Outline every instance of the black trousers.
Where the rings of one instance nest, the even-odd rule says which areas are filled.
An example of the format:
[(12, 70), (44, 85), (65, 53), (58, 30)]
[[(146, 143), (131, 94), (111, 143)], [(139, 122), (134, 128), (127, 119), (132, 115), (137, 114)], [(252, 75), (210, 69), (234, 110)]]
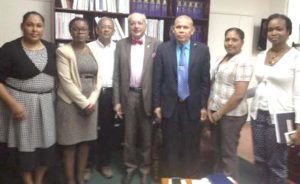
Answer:
[(194, 178), (198, 178), (200, 175), (199, 157), (200, 153), (200, 120), (193, 120), (189, 117), (187, 103), (178, 101), (174, 112), (171, 118), (163, 118), (162, 124), (163, 142), (163, 177), (177, 177)]
[(110, 164), (112, 158), (112, 154), (114, 139), (115, 139), (114, 135), (114, 121), (115, 121), (114, 117), (113, 104), (112, 100), (113, 92), (112, 88), (102, 88), (99, 99), (98, 104), (99, 111), (98, 112), (98, 136), (95, 155), (97, 160), (98, 166), (106, 166)]

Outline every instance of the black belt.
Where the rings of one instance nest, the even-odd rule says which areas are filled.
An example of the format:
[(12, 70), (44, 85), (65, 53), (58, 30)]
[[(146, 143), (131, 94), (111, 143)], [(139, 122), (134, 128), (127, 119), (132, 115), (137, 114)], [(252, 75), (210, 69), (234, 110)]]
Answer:
[(45, 91), (26, 91), (22, 89), (19, 89), (10, 85), (6, 83), (5, 84), (6, 86), (17, 91), (24, 92), (25, 93), (40, 94), (52, 93), (53, 91), (53, 89), (52, 89)]
[(141, 95), (142, 91), (142, 88), (140, 87), (129, 87), (129, 90), (133, 92), (140, 93)]
[(96, 75), (88, 74), (82, 74), (81, 73), (80, 78), (86, 78), (84, 79), (90, 78), (94, 78), (95, 76)]

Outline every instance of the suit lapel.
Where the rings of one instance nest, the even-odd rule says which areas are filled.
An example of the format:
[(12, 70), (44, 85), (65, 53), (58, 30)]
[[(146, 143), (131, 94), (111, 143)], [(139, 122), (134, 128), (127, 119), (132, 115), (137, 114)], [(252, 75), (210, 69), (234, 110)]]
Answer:
[(145, 39), (144, 56), (143, 64), (142, 75), (141, 84), (145, 83), (144, 82), (144, 80), (149, 80), (145, 77), (148, 76), (146, 73), (149, 72), (150, 65), (152, 61), (150, 60), (149, 59), (153, 53), (152, 52), (153, 48), (152, 50), (153, 45), (152, 40), (148, 37), (146, 35)]
[(176, 77), (177, 77), (177, 63), (176, 48), (176, 40), (174, 40), (171, 44), (168, 52), (171, 53), (170, 57), (171, 57), (170, 59), (173, 70)]
[(125, 57), (126, 61), (127, 64), (126, 64), (128, 75), (128, 79), (130, 79), (131, 72), (130, 67), (131, 69), (130, 63), (131, 57), (131, 53), (130, 55), (131, 51), (131, 39), (132, 38), (128, 37), (125, 43), (125, 48), (124, 46), (125, 52), (123, 53), (128, 53), (124, 56), (121, 57)]
[(190, 50), (190, 54), (189, 67), (188, 72), (189, 70), (189, 74), (190, 76), (191, 70), (193, 67), (193, 65), (196, 60), (196, 54), (197, 56), (196, 52), (198, 45), (197, 43), (192, 43), (191, 41)]

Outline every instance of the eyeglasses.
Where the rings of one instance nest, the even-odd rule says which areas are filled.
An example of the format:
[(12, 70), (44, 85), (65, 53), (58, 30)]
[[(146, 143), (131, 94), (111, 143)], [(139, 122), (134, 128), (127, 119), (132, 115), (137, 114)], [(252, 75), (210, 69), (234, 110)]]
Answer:
[(76, 33), (83, 32), (85, 32), (83, 33), (88, 32), (88, 29), (84, 28), (85, 29), (73, 28), (70, 30)]
[(100, 29), (107, 29), (112, 30), (115, 29), (111, 26), (99, 26)]

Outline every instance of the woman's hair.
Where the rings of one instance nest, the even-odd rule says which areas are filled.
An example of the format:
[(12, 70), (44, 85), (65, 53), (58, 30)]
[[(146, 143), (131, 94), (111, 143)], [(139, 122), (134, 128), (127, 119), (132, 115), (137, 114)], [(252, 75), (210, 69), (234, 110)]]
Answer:
[(23, 17), (22, 24), (26, 22), (26, 21), (29, 17), (31, 15), (36, 15), (40, 17), (43, 23), (45, 22), (45, 20), (43, 16), (39, 13), (35, 11), (30, 11), (26, 13), (23, 15)]
[(69, 23), (69, 30), (71, 33), (71, 29), (75, 23), (75, 22), (80, 21), (82, 21), (86, 23), (89, 29), (89, 26), (88, 21), (84, 18), (80, 17), (76, 17), (72, 19)]
[(239, 36), (242, 41), (244, 40), (245, 35), (243, 31), (239, 28), (235, 27), (232, 27), (228, 29), (225, 31), (225, 38), (226, 36), (228, 33), (228, 32), (233, 31), (235, 31)]
[(281, 19), (285, 21), (286, 25), (286, 29), (288, 30), (290, 36), (292, 32), (292, 22), (289, 17), (288, 17), (285, 15), (276, 13), (271, 15), (267, 18), (267, 19), (266, 25), (268, 25), (271, 20), (276, 19)]

